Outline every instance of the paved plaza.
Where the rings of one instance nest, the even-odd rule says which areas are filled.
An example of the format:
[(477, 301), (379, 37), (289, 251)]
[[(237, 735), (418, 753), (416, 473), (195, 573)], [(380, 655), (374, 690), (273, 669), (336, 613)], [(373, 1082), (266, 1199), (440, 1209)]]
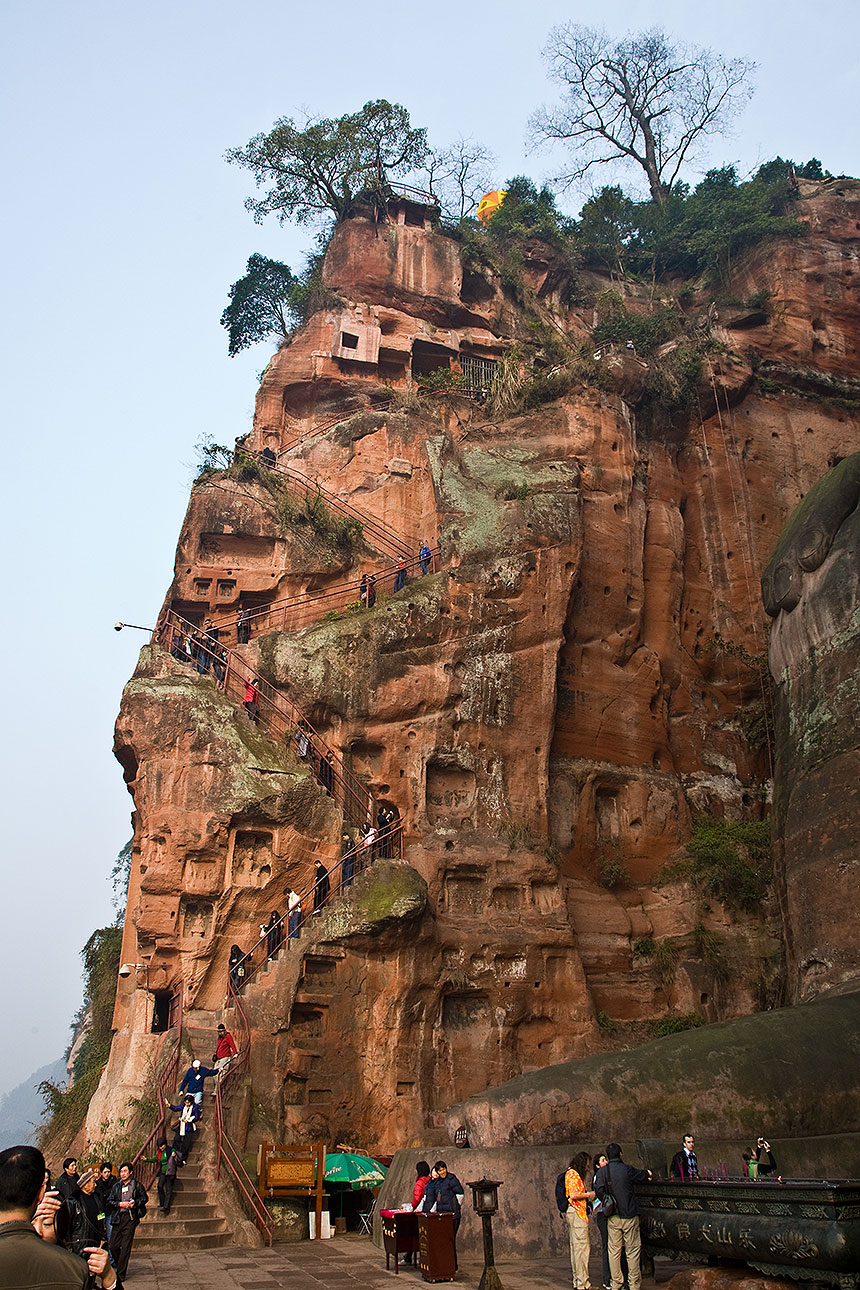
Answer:
[[(349, 1234), (329, 1240), (278, 1245), (270, 1249), (247, 1250), (234, 1247), (178, 1253), (132, 1253), (127, 1282), (131, 1290), (275, 1290), (276, 1286), (296, 1290), (382, 1290), (415, 1290), (425, 1284), (416, 1268), (401, 1266), (399, 1276), (385, 1270), (385, 1255), (365, 1236)], [(534, 1263), (500, 1261), (497, 1266), (504, 1290), (563, 1290), (571, 1285), (571, 1270), (568, 1258), (556, 1258)], [(462, 1259), (455, 1285), (477, 1288), (483, 1264), (475, 1258)], [(679, 1266), (658, 1263), (656, 1284), (666, 1281)], [(592, 1286), (600, 1286), (600, 1263), (592, 1258)], [(651, 1290), (656, 1282), (644, 1278), (642, 1290)]]

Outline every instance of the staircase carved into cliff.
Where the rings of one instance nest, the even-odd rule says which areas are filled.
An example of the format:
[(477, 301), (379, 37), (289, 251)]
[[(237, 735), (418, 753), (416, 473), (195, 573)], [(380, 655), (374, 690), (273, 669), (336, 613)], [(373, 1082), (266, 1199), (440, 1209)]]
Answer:
[(418, 544), (418, 537), (408, 537), (375, 517), (345, 501), (315, 481), (283, 462), (277, 460), (267, 468), (275, 469), (285, 484), (289, 492), (311, 506), (316, 502), (322, 502), (330, 511), (354, 521), (360, 525), (366, 542), (393, 561), (413, 556)]
[[(188, 1163), (178, 1172), (169, 1216), (161, 1214), (156, 1187), (152, 1187), (146, 1218), (138, 1230), (132, 1255), (133, 1261), (135, 1251), (163, 1251), (179, 1252), (219, 1247), (232, 1243), (233, 1235), (214, 1194), (211, 1180), (214, 1174), (214, 1145), (210, 1126), (205, 1120), (201, 1123)], [(207, 1097), (204, 1106), (211, 1115), (211, 1098)]]

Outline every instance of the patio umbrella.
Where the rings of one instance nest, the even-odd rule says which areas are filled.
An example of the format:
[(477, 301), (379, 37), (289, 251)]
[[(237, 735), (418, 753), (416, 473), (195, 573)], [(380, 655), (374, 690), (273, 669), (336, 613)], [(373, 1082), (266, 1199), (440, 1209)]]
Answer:
[(371, 1188), (383, 1182), (387, 1170), (376, 1161), (365, 1156), (346, 1152), (336, 1152), (326, 1154), (325, 1183), (341, 1183), (349, 1185), (354, 1189)]
[(341, 1198), (341, 1215), (343, 1212), (343, 1194), (348, 1187), (354, 1190), (371, 1188), (384, 1181), (386, 1169), (374, 1160), (365, 1156), (346, 1152), (336, 1152), (326, 1154), (326, 1165), (324, 1178), (326, 1186), (337, 1184), (342, 1185)]

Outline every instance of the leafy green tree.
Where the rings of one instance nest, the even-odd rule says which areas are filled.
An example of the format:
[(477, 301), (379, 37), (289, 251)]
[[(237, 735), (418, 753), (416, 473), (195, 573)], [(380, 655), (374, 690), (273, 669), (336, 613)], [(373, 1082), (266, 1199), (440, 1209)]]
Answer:
[(682, 167), (706, 135), (723, 131), (737, 108), (752, 92), (747, 82), (755, 65), (743, 59), (729, 60), (711, 50), (674, 43), (659, 29), (633, 34), (613, 43), (605, 31), (571, 23), (552, 29), (544, 54), (552, 78), (563, 87), (563, 99), (554, 109), (541, 109), (531, 120), (537, 142), (568, 141), (575, 153), (574, 163), (562, 178), (569, 183), (581, 179), (595, 166), (630, 161), (645, 171), (653, 201), (664, 205)]
[(602, 265), (619, 274), (624, 274), (626, 254), (638, 231), (637, 204), (625, 195), (619, 186), (609, 186), (604, 188), (583, 205), (576, 231), (577, 243), (585, 259)]
[(302, 129), (290, 118), (280, 118), (268, 134), (257, 134), (245, 147), (228, 150), (226, 160), (252, 170), (257, 187), (266, 190), (262, 197), (246, 199), (246, 205), (258, 223), (268, 214), (275, 213), (281, 223), (309, 224), (332, 215), (337, 222), (346, 217), (356, 196), (365, 191), (383, 191), (387, 180), (413, 171), (423, 163), (428, 150), (425, 130), (412, 128), (407, 109), (382, 99), (366, 103), (360, 111), (334, 119), (308, 120)]
[(251, 345), (274, 335), (286, 337), (288, 333), (287, 315), (290, 311), (290, 301), (299, 281), (287, 265), (255, 253), (248, 260), (246, 274), (231, 286), (229, 292), (230, 302), (221, 315), (220, 324), (228, 329), (230, 357), (234, 356)]
[(518, 175), (507, 181), (503, 189), (506, 193), (504, 201), (487, 225), (490, 236), (497, 239), (513, 235), (530, 235), (540, 237), (547, 241), (558, 242), (566, 231), (569, 223), (557, 208), (555, 196), (550, 188), (545, 185), (539, 190), (531, 179), (523, 175)]

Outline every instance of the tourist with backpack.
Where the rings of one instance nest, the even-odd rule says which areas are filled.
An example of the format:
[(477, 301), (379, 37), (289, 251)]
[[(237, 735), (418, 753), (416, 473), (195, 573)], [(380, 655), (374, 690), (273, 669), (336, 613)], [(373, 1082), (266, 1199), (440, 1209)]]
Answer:
[(585, 1181), (591, 1158), (588, 1153), (581, 1151), (572, 1158), (566, 1171), (557, 1176), (555, 1190), (556, 1204), (560, 1214), (566, 1219), (568, 1227), (570, 1254), (574, 1290), (590, 1290), (589, 1270), (590, 1242), (588, 1219), (589, 1203), (595, 1199), (595, 1192), (587, 1189)]
[(608, 1250), (612, 1290), (621, 1290), (624, 1283), (621, 1267), (621, 1253), (626, 1252), (628, 1263), (628, 1290), (641, 1290), (641, 1274), (640, 1263), (641, 1245), (638, 1202), (632, 1184), (651, 1180), (651, 1171), (633, 1168), (622, 1161), (622, 1149), (618, 1143), (610, 1143), (607, 1148), (608, 1163), (597, 1171), (594, 1180), (594, 1188), (608, 1219)]

